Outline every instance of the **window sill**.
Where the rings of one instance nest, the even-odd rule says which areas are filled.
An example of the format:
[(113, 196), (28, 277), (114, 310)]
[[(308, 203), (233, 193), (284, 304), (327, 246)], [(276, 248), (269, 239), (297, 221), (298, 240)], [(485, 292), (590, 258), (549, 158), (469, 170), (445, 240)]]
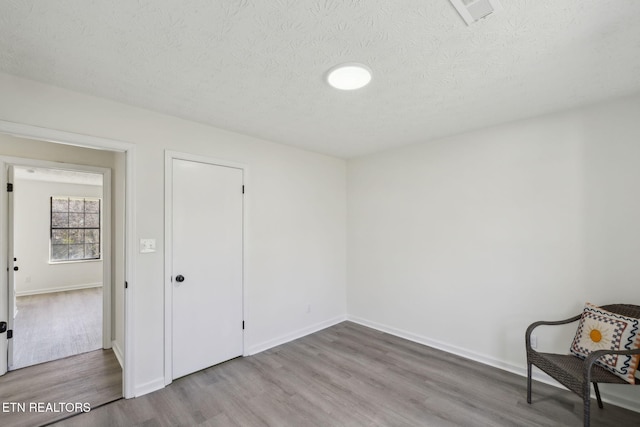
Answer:
[(83, 263), (90, 263), (101, 262), (104, 260), (101, 258), (99, 259), (89, 259), (61, 261), (48, 261), (48, 264), (51, 265), (70, 264)]

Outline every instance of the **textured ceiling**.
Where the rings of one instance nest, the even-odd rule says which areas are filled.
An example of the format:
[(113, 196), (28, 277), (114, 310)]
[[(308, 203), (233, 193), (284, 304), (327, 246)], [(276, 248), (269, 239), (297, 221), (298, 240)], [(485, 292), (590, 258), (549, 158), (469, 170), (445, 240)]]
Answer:
[[(173, 0), (58, 0), (54, 1), (0, 0), (0, 71), (239, 132), (332, 155), (348, 157), (577, 106), (640, 91), (640, 0), (501, 0), (505, 10), (467, 27), (448, 0)], [(323, 80), (327, 70), (338, 63), (353, 61), (367, 64), (374, 72), (373, 82), (363, 90), (343, 92), (329, 88)]]

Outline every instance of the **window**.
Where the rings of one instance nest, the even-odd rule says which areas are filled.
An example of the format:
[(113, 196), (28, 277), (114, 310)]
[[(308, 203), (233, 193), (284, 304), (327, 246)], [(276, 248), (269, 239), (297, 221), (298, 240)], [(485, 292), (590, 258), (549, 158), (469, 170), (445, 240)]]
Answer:
[(50, 197), (51, 215), (50, 244), (50, 262), (57, 262), (101, 259), (100, 243), (101, 231), (101, 200), (94, 198), (64, 197)]

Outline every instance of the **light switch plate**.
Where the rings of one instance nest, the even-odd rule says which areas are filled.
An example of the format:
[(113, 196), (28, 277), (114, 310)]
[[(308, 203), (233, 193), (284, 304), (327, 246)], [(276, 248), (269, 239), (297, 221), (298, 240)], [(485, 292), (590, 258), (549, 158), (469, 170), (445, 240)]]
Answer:
[(140, 253), (151, 253), (156, 252), (156, 239), (140, 239)]

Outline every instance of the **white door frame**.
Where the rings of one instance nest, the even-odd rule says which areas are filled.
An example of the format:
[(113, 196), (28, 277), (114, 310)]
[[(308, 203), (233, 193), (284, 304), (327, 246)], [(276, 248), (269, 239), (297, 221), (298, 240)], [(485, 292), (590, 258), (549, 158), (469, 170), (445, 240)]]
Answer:
[[(30, 167), (95, 173), (103, 176), (102, 193), (103, 204), (102, 209), (102, 233), (106, 238), (101, 239), (103, 268), (102, 276), (103, 290), (103, 308), (102, 349), (108, 349), (112, 347), (111, 309), (112, 297), (112, 280), (111, 269), (112, 263), (111, 250), (112, 244), (111, 240), (112, 221), (111, 208), (112, 204), (111, 175), (111, 170), (106, 168), (66, 163), (62, 163), (25, 158), (0, 156), (0, 166), (3, 172), (9, 166)], [(11, 220), (11, 212), (8, 218), (3, 217), (7, 214), (6, 198), (2, 197), (0, 201), (0, 223), (15, 227)], [(9, 282), (9, 302), (11, 305), (16, 295), (11, 291), (11, 286)], [(7, 177), (3, 176), (0, 188), (5, 188)], [(7, 249), (3, 246), (2, 255), (13, 256), (6, 253)], [(12, 348), (11, 341), (8, 348)], [(11, 356), (8, 362), (12, 362)], [(13, 355), (10, 350), (9, 355)]]
[[(125, 398), (135, 397), (134, 382), (134, 349), (134, 312), (135, 280), (136, 216), (135, 202), (136, 156), (135, 144), (114, 140), (67, 132), (24, 124), (0, 120), (0, 132), (18, 137), (67, 145), (121, 152), (125, 153), (125, 265), (125, 280), (129, 284), (124, 294), (124, 339), (125, 345), (123, 359), (123, 394)], [(0, 257), (0, 271), (6, 268), (7, 257), (4, 252)], [(6, 176), (1, 179), (6, 183)], [(0, 212), (5, 217), (6, 213)]]
[[(173, 151), (165, 150), (165, 278), (165, 317), (164, 333), (165, 353), (164, 376), (165, 386), (170, 384), (173, 380), (172, 330), (173, 319), (172, 314), (172, 293), (173, 287), (171, 283), (173, 255), (172, 226), (173, 216), (172, 212), (173, 192), (172, 188), (173, 178), (173, 159), (184, 160), (219, 166), (236, 168), (243, 170), (243, 183), (248, 182), (248, 167), (244, 164)], [(243, 197), (243, 207), (242, 278), (242, 299), (243, 319), (247, 319), (247, 314), (245, 298), (245, 290), (247, 263), (247, 224), (248, 212), (246, 199)], [(243, 356), (247, 356), (246, 334), (243, 332)]]

